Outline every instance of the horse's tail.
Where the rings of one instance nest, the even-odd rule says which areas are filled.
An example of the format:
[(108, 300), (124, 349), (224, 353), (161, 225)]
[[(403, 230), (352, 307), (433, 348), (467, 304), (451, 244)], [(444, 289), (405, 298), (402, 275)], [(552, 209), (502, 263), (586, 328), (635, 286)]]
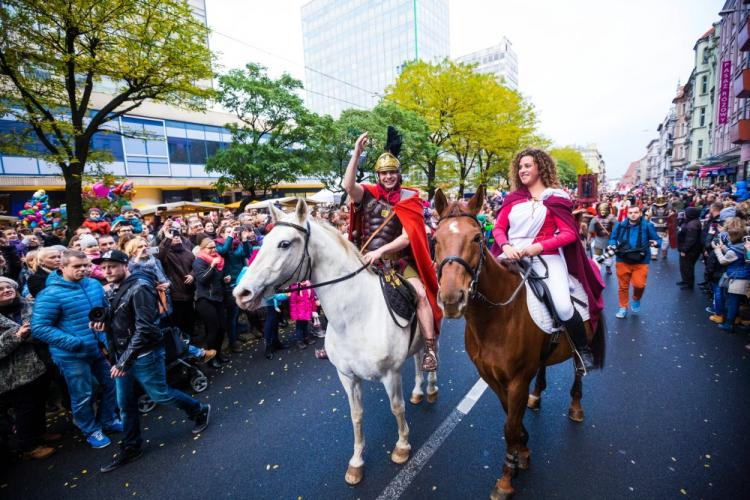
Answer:
[(606, 324), (604, 316), (602, 315), (598, 319), (597, 327), (591, 342), (591, 347), (595, 368), (602, 369), (604, 366), (606, 350)]

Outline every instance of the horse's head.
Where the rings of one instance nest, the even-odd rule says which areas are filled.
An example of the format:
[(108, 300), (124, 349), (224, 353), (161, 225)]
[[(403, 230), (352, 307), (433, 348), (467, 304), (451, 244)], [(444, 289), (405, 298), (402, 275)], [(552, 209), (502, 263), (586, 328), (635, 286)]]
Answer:
[(434, 198), (437, 211), (440, 217), (435, 235), (435, 256), (439, 281), (438, 304), (448, 318), (456, 318), (462, 316), (476, 282), (484, 249), (484, 234), (475, 216), (481, 211), (484, 198), (484, 188), (480, 187), (467, 204), (460, 202), (449, 203), (441, 190), (437, 191)]
[(262, 246), (254, 260), (232, 293), (238, 306), (243, 309), (253, 310), (262, 306), (263, 298), (271, 295), (278, 289), (307, 278), (306, 274), (309, 270), (310, 263), (308, 249), (310, 231), (309, 210), (304, 200), (300, 198), (294, 212), (285, 214), (270, 203), (269, 208), (274, 228), (264, 238)]

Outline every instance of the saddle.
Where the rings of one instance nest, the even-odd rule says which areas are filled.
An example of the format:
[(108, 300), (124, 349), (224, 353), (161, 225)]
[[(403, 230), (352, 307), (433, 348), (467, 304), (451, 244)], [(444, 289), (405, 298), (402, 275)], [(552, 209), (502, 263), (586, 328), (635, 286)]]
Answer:
[[(391, 317), (394, 322), (398, 327), (403, 328), (410, 327), (410, 340), (409, 345), (411, 345), (415, 335), (417, 323), (416, 316), (417, 295), (414, 289), (403, 276), (391, 268), (385, 269), (377, 267), (373, 267), (373, 271), (378, 275), (381, 287), (386, 304)], [(405, 324), (400, 323), (396, 315), (407, 320)]]

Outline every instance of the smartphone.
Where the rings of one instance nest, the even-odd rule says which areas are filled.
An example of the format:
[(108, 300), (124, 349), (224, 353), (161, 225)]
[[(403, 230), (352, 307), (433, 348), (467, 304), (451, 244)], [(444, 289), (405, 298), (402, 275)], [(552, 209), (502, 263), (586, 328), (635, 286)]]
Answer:
[(159, 250), (159, 248), (157, 247), (149, 247), (147, 250), (147, 254), (152, 256), (158, 254)]
[(242, 226), (237, 226), (233, 228), (233, 231), (238, 234), (242, 232), (243, 228)]

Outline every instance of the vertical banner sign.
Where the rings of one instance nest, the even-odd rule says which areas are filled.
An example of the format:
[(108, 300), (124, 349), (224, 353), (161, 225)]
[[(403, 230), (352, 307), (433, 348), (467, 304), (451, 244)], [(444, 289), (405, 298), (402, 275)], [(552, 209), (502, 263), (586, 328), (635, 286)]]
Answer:
[(722, 61), (721, 72), (721, 80), (719, 106), (718, 124), (726, 124), (728, 120), (729, 96), (731, 73), (731, 60)]

